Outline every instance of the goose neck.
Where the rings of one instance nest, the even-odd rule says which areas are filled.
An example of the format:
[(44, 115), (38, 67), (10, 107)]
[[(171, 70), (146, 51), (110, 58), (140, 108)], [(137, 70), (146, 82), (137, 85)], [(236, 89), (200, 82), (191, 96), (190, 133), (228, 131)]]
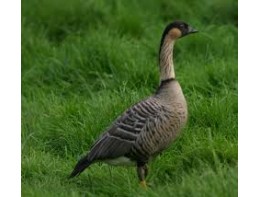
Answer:
[(171, 39), (166, 37), (162, 43), (161, 44), (159, 56), (160, 75), (160, 81), (166, 80), (171, 78), (175, 78), (175, 74), (173, 60), (173, 50), (175, 42), (176, 41), (172, 40)]

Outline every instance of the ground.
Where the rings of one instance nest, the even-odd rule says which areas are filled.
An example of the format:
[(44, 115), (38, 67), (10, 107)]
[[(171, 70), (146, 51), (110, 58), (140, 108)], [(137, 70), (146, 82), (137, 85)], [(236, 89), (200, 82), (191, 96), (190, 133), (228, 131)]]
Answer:
[[(190, 1), (145, 0), (141, 1), (68, 0), (22, 1), (22, 165), (22, 195), (27, 196), (178, 196), (209, 197), (228, 196), (237, 196), (237, 163), (238, 159), (237, 148), (238, 137), (237, 74), (237, 1), (210, 0)], [(78, 177), (72, 180), (66, 180), (76, 162), (89, 148), (94, 141), (110, 124), (115, 118), (131, 105), (153, 93), (159, 84), (158, 61), (158, 49), (163, 30), (167, 24), (176, 19), (182, 19), (200, 31), (176, 42), (174, 59), (177, 79), (181, 85), (187, 100), (189, 109), (189, 120), (181, 135), (168, 149), (149, 164), (150, 171), (147, 181), (150, 187), (145, 191), (139, 187), (135, 168), (113, 167), (104, 164), (94, 164)]]

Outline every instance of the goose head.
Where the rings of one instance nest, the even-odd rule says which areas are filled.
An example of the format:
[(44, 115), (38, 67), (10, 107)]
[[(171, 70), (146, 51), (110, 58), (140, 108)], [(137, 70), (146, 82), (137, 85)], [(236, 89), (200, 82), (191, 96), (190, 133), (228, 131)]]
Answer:
[(169, 37), (173, 40), (175, 40), (183, 37), (190, 34), (198, 32), (198, 31), (191, 26), (184, 22), (185, 21), (181, 21), (177, 20), (179, 21), (175, 21), (166, 26), (166, 27), (163, 34), (162, 38)]

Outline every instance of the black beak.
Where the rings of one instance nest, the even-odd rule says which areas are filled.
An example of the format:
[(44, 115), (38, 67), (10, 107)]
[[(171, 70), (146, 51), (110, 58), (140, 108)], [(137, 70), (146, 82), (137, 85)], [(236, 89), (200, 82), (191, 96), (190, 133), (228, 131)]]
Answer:
[(198, 32), (199, 31), (190, 26), (188, 26), (188, 34), (195, 33), (196, 33)]

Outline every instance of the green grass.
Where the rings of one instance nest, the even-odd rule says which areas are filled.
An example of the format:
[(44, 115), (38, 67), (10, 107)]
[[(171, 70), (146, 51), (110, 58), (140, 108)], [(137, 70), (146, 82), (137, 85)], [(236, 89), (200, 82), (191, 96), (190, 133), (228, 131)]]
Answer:
[[(141, 1), (70, 0), (29, 0), (22, 3), (22, 196), (29, 196), (180, 196), (208, 197), (228, 196), (237, 196), (237, 163), (238, 159), (237, 148), (237, 118), (238, 114), (237, 95), (237, 1), (212, 0), (190, 1), (145, 0)], [(70, 181), (66, 179), (80, 156), (86, 152), (94, 141), (109, 124), (129, 106), (154, 92), (158, 84), (159, 76), (157, 62), (157, 56), (160, 37), (165, 26), (174, 19), (182, 19), (198, 29), (200, 33), (178, 40), (175, 50), (176, 75), (181, 84), (189, 106), (189, 121), (182, 134), (166, 151), (149, 164), (150, 173), (147, 179), (150, 186), (146, 192), (139, 188), (135, 168), (112, 167), (105, 164), (94, 164), (79, 177)]]

